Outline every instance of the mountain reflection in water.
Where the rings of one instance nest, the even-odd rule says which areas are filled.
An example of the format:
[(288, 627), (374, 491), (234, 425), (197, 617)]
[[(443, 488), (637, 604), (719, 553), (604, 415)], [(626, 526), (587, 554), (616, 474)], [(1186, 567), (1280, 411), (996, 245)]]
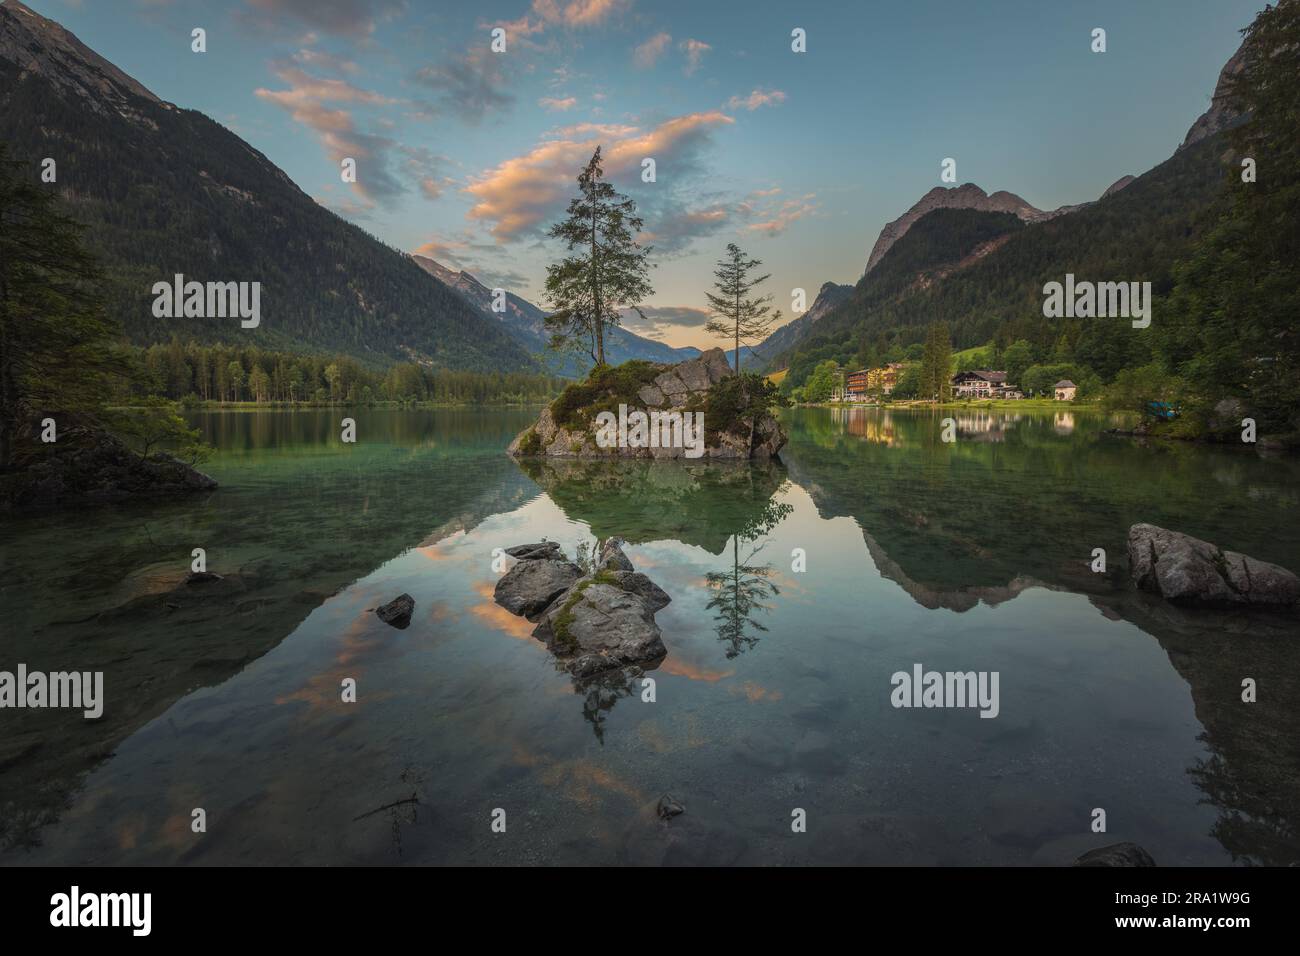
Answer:
[[(0, 530), (5, 656), (0, 668), (104, 670), (108, 707), (99, 722), (52, 711), (6, 711), (0, 754), (0, 862), (13, 863), (783, 863), (1066, 864), (1092, 846), (1134, 839), (1164, 865), (1242, 862), (1283, 865), (1300, 859), (1300, 641), (1295, 618), (1181, 610), (1133, 591), (1125, 579), (1125, 538), (1130, 523), (1152, 521), (1294, 569), (1300, 567), (1297, 462), (1212, 447), (1147, 447), (1101, 434), (1106, 421), (1088, 410), (916, 412), (861, 408), (786, 412), (791, 439), (778, 464), (511, 462), (501, 450), (534, 415), (528, 411), (356, 411), (358, 444), (340, 444), (333, 412), (200, 413), (195, 420), (219, 451), (208, 467), (222, 487), (205, 500), (15, 520)], [(654, 702), (626, 674), (583, 684), (557, 668), (529, 625), (493, 602), (492, 549), (549, 538), (569, 553), (609, 535), (624, 538), (630, 559), (674, 598), (658, 616), (669, 654), (654, 671)], [(933, 669), (999, 671), (1002, 713), (993, 721), (964, 710), (894, 710), (889, 677), (918, 663)], [(182, 583), (192, 548), (203, 546), (222, 587), (198, 594)], [(409, 629), (388, 629), (371, 609), (405, 591), (417, 601)], [(682, 800), (687, 812), (663, 825), (653, 811), (664, 791)], [(1090, 833), (1092, 807), (1106, 807), (1109, 833)], [(1259, 702), (1240, 702), (1242, 678), (1258, 679)], [(808, 810), (808, 833), (789, 832), (794, 807)], [(340, 681), (357, 680), (358, 703), (341, 703)], [(190, 832), (193, 808), (207, 810), (208, 832)], [(507, 810), (507, 834), (490, 832), (493, 809)], [(1107, 573), (1089, 570), (1093, 548), (1106, 549)], [(957, 442), (940, 441), (942, 418), (955, 419)]]

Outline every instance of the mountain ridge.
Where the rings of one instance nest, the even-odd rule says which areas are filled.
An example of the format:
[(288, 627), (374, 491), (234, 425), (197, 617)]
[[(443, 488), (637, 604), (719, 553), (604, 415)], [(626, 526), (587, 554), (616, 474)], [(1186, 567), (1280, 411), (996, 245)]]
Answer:
[[(70, 32), (14, 0), (0, 4), (0, 138), (9, 143), (11, 157), (35, 169), (44, 156), (57, 160), (57, 188), (70, 214), (87, 227), (86, 242), (105, 266), (104, 305), (134, 344), (164, 342), (174, 335), (207, 344), (234, 343), (302, 353), (344, 353), (374, 367), (408, 359), (433, 368), (534, 371), (537, 362), (509, 335), (420, 268), (414, 260), (315, 202), (260, 151), (206, 115), (167, 103), (90, 49)], [(225, 319), (168, 319), (152, 315), (152, 285), (178, 274), (197, 281), (258, 282), (261, 286), (261, 324), (252, 330)]]

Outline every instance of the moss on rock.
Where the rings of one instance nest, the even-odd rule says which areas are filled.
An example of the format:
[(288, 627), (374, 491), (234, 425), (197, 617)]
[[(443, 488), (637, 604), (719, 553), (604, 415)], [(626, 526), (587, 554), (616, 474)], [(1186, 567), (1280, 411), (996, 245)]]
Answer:
[(570, 385), (551, 403), (551, 412), (556, 425), (562, 428), (591, 433), (597, 415), (603, 411), (617, 412), (620, 405), (641, 405), (638, 394), (641, 388), (653, 384), (654, 380), (667, 366), (643, 360), (631, 360), (619, 366), (600, 366), (593, 369), (584, 381)]

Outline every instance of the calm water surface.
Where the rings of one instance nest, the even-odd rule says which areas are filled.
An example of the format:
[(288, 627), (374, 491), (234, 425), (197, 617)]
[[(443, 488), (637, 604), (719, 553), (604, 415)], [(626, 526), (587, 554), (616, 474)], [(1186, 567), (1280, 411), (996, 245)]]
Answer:
[[(513, 463), (502, 451), (535, 411), (357, 411), (358, 444), (340, 443), (337, 412), (202, 413), (195, 419), (218, 452), (205, 467), (222, 486), (204, 499), (8, 521), (0, 533), (0, 668), (104, 670), (108, 705), (98, 722), (65, 712), (5, 711), (0, 717), (0, 862), (15, 864), (746, 863), (1067, 864), (1088, 847), (1135, 839), (1163, 865), (1300, 861), (1300, 631), (1295, 618), (1177, 610), (1133, 592), (1124, 579), (1128, 525), (1147, 520), (1300, 570), (1300, 462), (1231, 449), (1147, 446), (1106, 435), (1096, 413), (957, 413), (958, 442), (940, 443), (938, 415), (865, 409), (786, 412), (791, 438), (780, 465)], [(569, 551), (611, 534), (626, 538), (628, 556), (674, 598), (658, 618), (669, 654), (656, 670), (654, 703), (635, 686), (573, 684), (523, 621), (493, 603), (492, 549), (552, 538)], [(892, 708), (890, 675), (920, 662), (926, 669), (1000, 672), (1000, 716), (981, 720), (975, 710)], [(417, 601), (409, 629), (388, 628), (370, 610), (405, 591)], [(196, 546), (225, 581), (198, 589), (181, 584)], [(687, 809), (666, 827), (652, 809), (666, 791)], [(1105, 808), (1108, 833), (1090, 833), (1093, 808)], [(1108, 573), (1088, 569), (1094, 547), (1106, 549)], [(341, 703), (340, 683), (355, 678), (359, 702)], [(1258, 681), (1258, 703), (1240, 701), (1245, 677)], [(807, 811), (807, 833), (790, 832), (793, 809)], [(207, 833), (190, 831), (195, 807), (207, 811)], [(495, 808), (506, 810), (507, 833), (490, 831)], [(795, 548), (806, 553), (806, 572), (791, 570)]]

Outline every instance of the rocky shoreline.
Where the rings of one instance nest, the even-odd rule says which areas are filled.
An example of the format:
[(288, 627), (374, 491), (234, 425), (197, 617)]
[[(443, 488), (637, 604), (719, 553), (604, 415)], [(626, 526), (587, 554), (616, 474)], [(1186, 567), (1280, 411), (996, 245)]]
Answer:
[(0, 476), (0, 511), (36, 512), (69, 507), (89, 507), (135, 500), (169, 498), (215, 490), (219, 486), (216, 480), (171, 455), (157, 453), (142, 457), (108, 432), (78, 428), (21, 467)]
[[(735, 374), (721, 349), (713, 348), (690, 360), (673, 365), (636, 361), (618, 367), (594, 370), (586, 381), (572, 385), (543, 411), (535, 424), (523, 430), (510, 444), (506, 452), (516, 458), (775, 459), (788, 437), (767, 407), (766, 384), (758, 376)], [(605, 414), (618, 421), (622, 432), (639, 415), (645, 421), (643, 438), (610, 444), (599, 436), (598, 420)], [(694, 415), (703, 425), (695, 447), (684, 429), (689, 429)]]

